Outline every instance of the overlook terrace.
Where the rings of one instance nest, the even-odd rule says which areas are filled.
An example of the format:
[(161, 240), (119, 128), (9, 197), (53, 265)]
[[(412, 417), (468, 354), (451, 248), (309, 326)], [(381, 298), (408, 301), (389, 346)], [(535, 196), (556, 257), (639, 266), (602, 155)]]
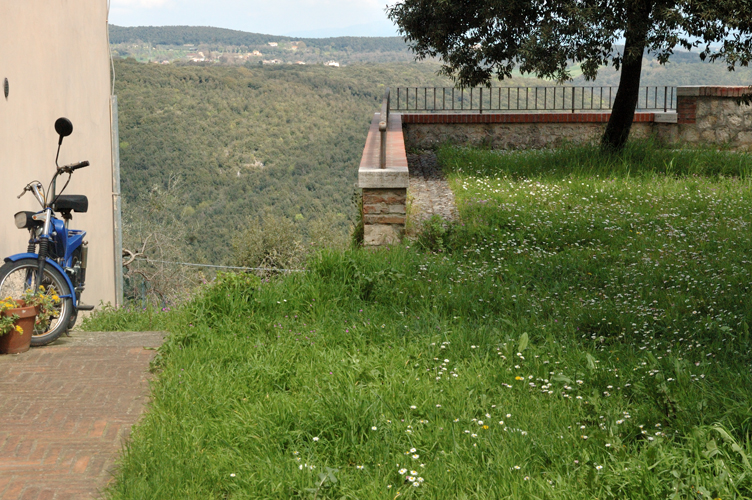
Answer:
[[(432, 149), (445, 142), (505, 149), (548, 148), (570, 143), (593, 142), (601, 136), (609, 118), (615, 87), (560, 87), (509, 87), (465, 89), (420, 87), (396, 88), (393, 93), (387, 88), (381, 111), (374, 115), (359, 168), (358, 185), (363, 192), (364, 245), (369, 246), (384, 246), (400, 241), (405, 232), (407, 191), (409, 179), (405, 150)], [(635, 138), (653, 138), (661, 143), (691, 146), (716, 145), (744, 151), (752, 149), (752, 106), (741, 104), (739, 99), (750, 90), (744, 86), (683, 86), (679, 87), (642, 87), (630, 135)]]

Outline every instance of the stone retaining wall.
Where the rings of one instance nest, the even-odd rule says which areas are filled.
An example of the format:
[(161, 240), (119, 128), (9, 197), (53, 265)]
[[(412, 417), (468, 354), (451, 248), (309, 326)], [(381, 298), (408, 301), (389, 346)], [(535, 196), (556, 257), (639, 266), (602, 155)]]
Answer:
[[(523, 114), (485, 114), (481, 115), (455, 114), (432, 114), (428, 115), (402, 114), (403, 128), (406, 143), (410, 149), (433, 149), (445, 142), (457, 144), (490, 147), (496, 149), (537, 149), (547, 147), (559, 147), (567, 143), (585, 143), (599, 140), (604, 131), (610, 115), (609, 113), (557, 113)], [(655, 119), (655, 113), (637, 113), (632, 129), (632, 137), (646, 138), (653, 134), (653, 123)]]
[(749, 91), (749, 87), (739, 86), (732, 87), (702, 86), (677, 87), (678, 106), (677, 104), (678, 122), (676, 142), (682, 142), (692, 144), (706, 144), (725, 145), (738, 150), (752, 150), (752, 106), (737, 104), (736, 99)]
[[(403, 114), (402, 118), (406, 144), (409, 149), (432, 149), (445, 142), (505, 149), (518, 149), (558, 147), (567, 143), (582, 143), (597, 142), (604, 131), (611, 113), (576, 112), (572, 113), (462, 114)], [(748, 87), (696, 87), (677, 87), (677, 112), (636, 113), (630, 136), (634, 138), (654, 137), (666, 144), (704, 145), (711, 144), (738, 150), (752, 150), (752, 106), (737, 104), (736, 98), (749, 91)]]

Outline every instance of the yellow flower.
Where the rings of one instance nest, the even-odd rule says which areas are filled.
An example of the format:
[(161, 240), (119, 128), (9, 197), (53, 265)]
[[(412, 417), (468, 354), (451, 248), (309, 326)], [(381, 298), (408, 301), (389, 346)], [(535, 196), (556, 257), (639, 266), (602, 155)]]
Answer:
[(19, 325), (15, 325), (14, 327), (16, 331), (20, 334), (23, 334), (23, 328)]
[(516, 375), (515, 380), (524, 380), (523, 377), (517, 376)]

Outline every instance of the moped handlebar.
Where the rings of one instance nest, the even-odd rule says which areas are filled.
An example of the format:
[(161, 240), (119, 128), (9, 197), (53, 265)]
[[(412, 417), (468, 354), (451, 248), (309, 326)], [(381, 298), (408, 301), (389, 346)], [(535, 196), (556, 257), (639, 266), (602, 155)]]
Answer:
[(82, 161), (80, 162), (62, 166), (57, 169), (58, 173), (71, 173), (76, 170), (82, 168), (86, 167), (90, 165), (90, 161)]
[(16, 197), (20, 199), (26, 192), (31, 191), (40, 203), (40, 204), (44, 205), (44, 197), (42, 193), (42, 189), (43, 189), (42, 185), (37, 181), (28, 184), (24, 189), (21, 194)]

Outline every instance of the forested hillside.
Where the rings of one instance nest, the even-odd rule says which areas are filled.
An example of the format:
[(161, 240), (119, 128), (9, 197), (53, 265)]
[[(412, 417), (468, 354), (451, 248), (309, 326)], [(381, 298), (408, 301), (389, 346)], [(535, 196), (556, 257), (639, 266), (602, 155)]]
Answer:
[[(179, 200), (179, 205), (169, 211), (178, 218), (171, 223), (193, 224), (197, 230), (184, 241), (192, 259), (214, 263), (232, 263), (232, 237), (247, 224), (248, 218), (268, 214), (287, 217), (303, 227), (316, 220), (340, 214), (341, 231), (346, 231), (346, 220), (355, 214), (352, 199), (359, 161), (372, 114), (379, 109), (386, 85), (448, 84), (434, 75), (438, 67), (430, 64), (365, 65), (342, 68), (315, 66), (283, 66), (261, 67), (146, 65), (130, 60), (115, 60), (115, 90), (118, 95), (122, 190), (127, 218), (164, 198)], [(169, 189), (171, 197), (161, 196)]]
[[(238, 235), (264, 220), (272, 226), (289, 222), (299, 241), (312, 240), (317, 227), (345, 235), (356, 212), (353, 202), (357, 167), (372, 114), (378, 110), (386, 86), (452, 86), (448, 79), (436, 76), (438, 63), (357, 64), (336, 69), (319, 65), (302, 65), (143, 64), (131, 59), (114, 59), (115, 91), (118, 96), (122, 183), (127, 247), (138, 248), (156, 224), (156, 231), (173, 236), (168, 250), (159, 254), (162, 258), (219, 264), (238, 263)], [(752, 82), (752, 71), (746, 68), (731, 73), (722, 65), (700, 62), (694, 54), (677, 53), (669, 65), (660, 67), (654, 60), (645, 59), (642, 85), (745, 84)], [(596, 84), (617, 84), (618, 74), (604, 67)], [(517, 78), (502, 85), (525, 85), (527, 81)], [(135, 230), (137, 221), (150, 221)], [(233, 31), (228, 36), (251, 36)], [(168, 41), (184, 41), (175, 36)]]

